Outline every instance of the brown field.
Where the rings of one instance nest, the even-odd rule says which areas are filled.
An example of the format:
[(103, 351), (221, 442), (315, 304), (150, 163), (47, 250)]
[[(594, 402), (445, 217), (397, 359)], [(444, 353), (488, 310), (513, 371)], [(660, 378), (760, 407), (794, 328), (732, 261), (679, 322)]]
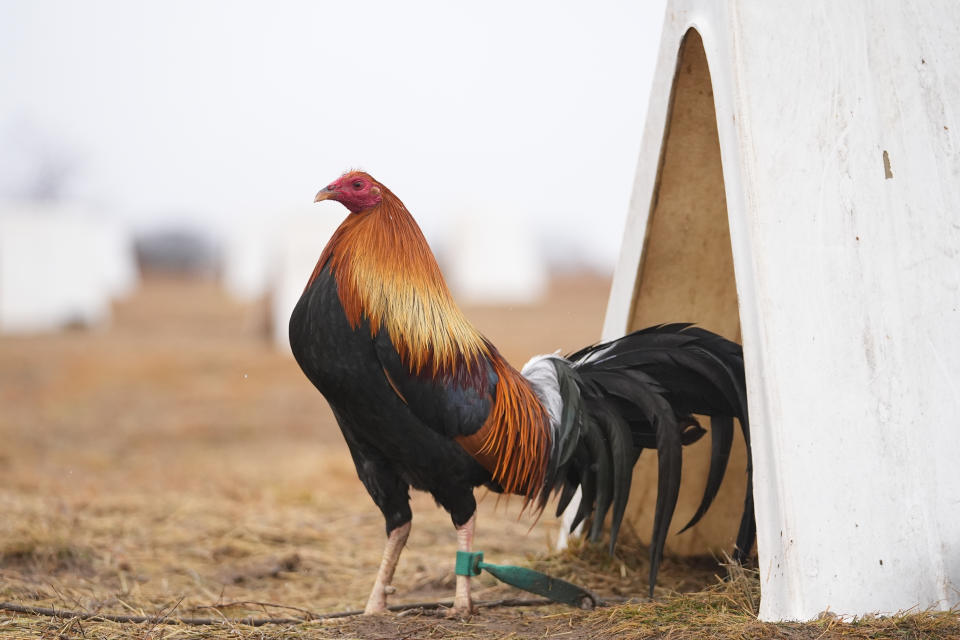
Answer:
[[(118, 306), (110, 329), (68, 332), (50, 337), (0, 337), (0, 601), (77, 611), (224, 620), (213, 626), (138, 624), (47, 617), (0, 611), (0, 637), (90, 638), (431, 637), (767, 637), (960, 637), (956, 616), (929, 614), (857, 627), (828, 619), (808, 625), (766, 625), (755, 621), (759, 582), (749, 573), (719, 586), (713, 561), (665, 561), (658, 601), (582, 612), (561, 606), (484, 609), (468, 620), (452, 620), (431, 612), (253, 627), (230, 621), (241, 617), (299, 617), (362, 608), (378, 564), (384, 536), (383, 520), (356, 478), (345, 446), (326, 406), (291, 359), (265, 342), (265, 307), (230, 302), (212, 282), (148, 278), (141, 290)], [(587, 586), (602, 596), (644, 597), (647, 551), (628, 530), (615, 558), (588, 544), (560, 554), (550, 550), (558, 527), (549, 513), (535, 523), (518, 517), (520, 502), (481, 497), (476, 546), (492, 563), (528, 565)], [(530, 354), (580, 347), (598, 337), (609, 282), (594, 276), (558, 279), (544, 303), (516, 309), (469, 308), (466, 312), (514, 364), (521, 365)], [(455, 540), (449, 518), (427, 496), (415, 494), (413, 534), (398, 568), (391, 604), (445, 600), (452, 596)], [(484, 575), (475, 580), (478, 600), (525, 596)], [(690, 597), (673, 594), (707, 587)]]

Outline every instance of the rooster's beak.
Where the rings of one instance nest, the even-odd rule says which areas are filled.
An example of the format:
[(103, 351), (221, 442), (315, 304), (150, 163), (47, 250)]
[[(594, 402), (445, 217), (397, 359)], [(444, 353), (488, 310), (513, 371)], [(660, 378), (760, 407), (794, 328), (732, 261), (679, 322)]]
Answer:
[(335, 190), (330, 189), (330, 187), (325, 187), (317, 193), (314, 202), (320, 202), (329, 199), (335, 195)]

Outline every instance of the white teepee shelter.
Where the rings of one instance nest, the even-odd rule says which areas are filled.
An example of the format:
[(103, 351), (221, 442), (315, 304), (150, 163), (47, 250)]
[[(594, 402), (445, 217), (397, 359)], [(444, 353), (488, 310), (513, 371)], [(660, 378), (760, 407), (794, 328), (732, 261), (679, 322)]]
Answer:
[(138, 276), (131, 233), (120, 224), (94, 215), (84, 208), (58, 205), (20, 205), (8, 204), (0, 209), (0, 333), (33, 333), (55, 331), (74, 325), (90, 327), (102, 325), (110, 319), (112, 300), (130, 292), (137, 284)]
[[(607, 338), (656, 322), (690, 320), (744, 342), (751, 420), (763, 620), (810, 619), (827, 609), (841, 616), (958, 606), (960, 599), (960, 120), (960, 5), (953, 0), (906, 2), (753, 2), (745, 0), (674, 0), (669, 2), (633, 197), (604, 329)], [(713, 506), (736, 522), (744, 495), (737, 489), (735, 499)], [(727, 481), (742, 479), (742, 467), (728, 469)], [(685, 483), (698, 473), (685, 466)]]
[(270, 340), (280, 350), (291, 355), (288, 334), (289, 319), (326, 244), (345, 216), (346, 210), (320, 212), (314, 203), (273, 213), (268, 220), (249, 216), (233, 226), (223, 234), (223, 258), (221, 264), (221, 282), (225, 290), (236, 300), (250, 302), (264, 296), (268, 299)]
[(222, 249), (220, 269), (221, 282), (225, 290), (236, 300), (247, 302), (254, 301), (270, 292), (271, 279), (277, 266), (278, 241), (279, 233), (269, 226), (267, 221), (251, 217), (233, 219), (230, 226), (222, 235)]
[(279, 225), (283, 231), (275, 238), (277, 259), (272, 274), (269, 288), (271, 324), (274, 344), (283, 351), (291, 354), (288, 333), (289, 319), (326, 244), (348, 212), (331, 207), (332, 211), (318, 212), (316, 205), (307, 205), (303, 209), (292, 212), (289, 224)]
[(488, 210), (464, 212), (458, 217), (455, 232), (450, 238), (445, 263), (447, 280), (458, 302), (465, 304), (508, 305), (524, 305), (535, 304), (545, 296), (548, 285), (547, 264), (536, 244), (533, 234), (524, 217), (499, 208), (492, 208)]

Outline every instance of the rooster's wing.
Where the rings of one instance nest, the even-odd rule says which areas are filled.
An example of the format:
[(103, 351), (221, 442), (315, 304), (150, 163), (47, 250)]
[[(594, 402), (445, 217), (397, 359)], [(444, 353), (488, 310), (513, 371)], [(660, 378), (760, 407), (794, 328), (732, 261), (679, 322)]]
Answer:
[(497, 384), (498, 378), (488, 359), (484, 357), (479, 358), (474, 365), (473, 375), (460, 375), (427, 371), (413, 372), (402, 360), (387, 331), (382, 329), (375, 336), (376, 353), (388, 383), (413, 414), (428, 427), (449, 438), (472, 435), (482, 427), (490, 413)]

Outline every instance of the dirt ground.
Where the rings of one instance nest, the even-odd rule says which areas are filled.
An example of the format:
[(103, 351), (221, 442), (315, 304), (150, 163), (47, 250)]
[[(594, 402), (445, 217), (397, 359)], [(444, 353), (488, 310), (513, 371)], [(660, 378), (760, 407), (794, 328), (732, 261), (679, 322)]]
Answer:
[[(893, 635), (851, 635), (831, 620), (803, 628), (759, 623), (754, 620), (760, 585), (753, 574), (717, 587), (719, 569), (714, 561), (664, 561), (656, 603), (585, 612), (558, 605), (527, 608), (488, 608), (463, 621), (429, 611), (257, 627), (230, 622), (242, 617), (301, 617), (362, 608), (375, 574), (384, 541), (383, 520), (356, 477), (344, 443), (329, 410), (290, 357), (268, 344), (265, 305), (233, 303), (213, 282), (148, 278), (140, 291), (116, 306), (113, 325), (103, 330), (75, 330), (50, 336), (0, 338), (0, 601), (85, 612), (222, 619), (223, 623), (207, 627), (70, 620), (0, 611), (0, 637), (89, 638), (373, 638), (712, 637), (947, 637), (960, 630), (955, 617), (893, 626)], [(590, 544), (560, 553), (551, 550), (558, 523), (547, 513), (536, 522), (518, 518), (519, 504), (481, 493), (476, 546), (490, 562), (531, 566), (590, 588), (601, 596), (645, 599), (648, 551), (626, 530), (615, 558)], [(598, 337), (609, 283), (594, 276), (569, 276), (554, 282), (548, 299), (530, 308), (465, 308), (465, 312), (516, 366), (534, 353), (577, 349)], [(391, 604), (446, 601), (453, 596), (455, 537), (449, 518), (426, 495), (413, 495), (414, 529), (397, 571)], [(530, 597), (483, 575), (474, 580), (478, 600)], [(694, 597), (670, 596), (676, 592), (697, 590), (715, 585)]]

